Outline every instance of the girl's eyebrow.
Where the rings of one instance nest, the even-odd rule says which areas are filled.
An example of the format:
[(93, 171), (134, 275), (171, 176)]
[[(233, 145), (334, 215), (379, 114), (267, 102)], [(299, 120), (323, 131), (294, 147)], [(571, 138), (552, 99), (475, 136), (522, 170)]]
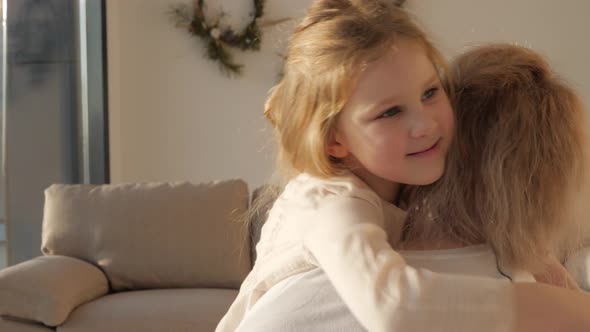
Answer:
[(429, 80), (425, 81), (426, 83), (425, 82), (424, 86), (429, 86), (433, 84), (438, 82), (440, 79), (437, 73), (434, 73)]
[(384, 106), (387, 105), (393, 104), (396, 99), (398, 99), (398, 96), (396, 95), (392, 96), (390, 96), (377, 103), (371, 104), (368, 109), (370, 111), (372, 111), (379, 108)]
[[(392, 104), (398, 97), (397, 95), (393, 95), (387, 97), (380, 101), (380, 102), (369, 105), (367, 109), (370, 112), (376, 109), (386, 105)], [(431, 77), (429, 79), (425, 80), (423, 86), (426, 87), (430, 86), (439, 81), (439, 77), (437, 73), (433, 73)]]

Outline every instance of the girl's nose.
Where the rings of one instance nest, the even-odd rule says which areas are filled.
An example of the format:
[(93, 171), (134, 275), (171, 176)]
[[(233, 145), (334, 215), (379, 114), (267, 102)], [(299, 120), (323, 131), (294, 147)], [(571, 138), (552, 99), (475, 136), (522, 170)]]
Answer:
[(436, 121), (428, 111), (421, 107), (415, 111), (411, 121), (410, 136), (413, 138), (418, 138), (430, 136), (434, 133), (438, 125)]

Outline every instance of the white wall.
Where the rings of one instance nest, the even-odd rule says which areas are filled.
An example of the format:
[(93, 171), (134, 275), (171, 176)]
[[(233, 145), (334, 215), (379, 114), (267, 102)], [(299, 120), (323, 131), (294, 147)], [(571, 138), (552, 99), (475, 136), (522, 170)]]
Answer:
[[(112, 182), (187, 180), (198, 181), (238, 177), (246, 179), (252, 188), (265, 182), (272, 170), (272, 148), (269, 131), (262, 117), (263, 104), (268, 90), (275, 81), (280, 62), (276, 54), (293, 24), (289, 23), (266, 29), (261, 52), (237, 54), (240, 61), (245, 64), (245, 76), (231, 81), (219, 74), (216, 65), (202, 56), (204, 50), (199, 40), (173, 27), (165, 13), (169, 5), (180, 0), (107, 0), (111, 171)], [(551, 1), (547, 0), (408, 0), (409, 7), (423, 22), (445, 54), (452, 55), (470, 45), (487, 41), (509, 41), (532, 47), (546, 54), (557, 69), (574, 84), (590, 106), (590, 46), (586, 36), (590, 29), (586, 16), (590, 11), (590, 0)], [(300, 17), (311, 0), (267, 0), (266, 18)]]
[[(229, 79), (220, 74), (216, 64), (202, 57), (204, 50), (198, 38), (189, 36), (186, 32), (175, 28), (165, 13), (171, 4), (176, 4), (180, 0), (107, 0), (110, 119), (111, 176), (113, 183), (136, 181), (165, 180), (187, 180), (200, 181), (238, 177), (246, 179), (252, 188), (265, 182), (272, 169), (272, 148), (269, 132), (262, 115), (264, 101), (279, 72), (279, 60), (274, 45), (286, 36), (292, 22), (266, 29), (261, 52), (243, 53), (235, 52), (237, 59), (245, 65), (243, 78)], [(307, 5), (301, 1), (269, 1), (266, 7), (269, 19), (301, 15)]]
[(419, 19), (446, 55), (453, 56), (469, 47), (489, 41), (502, 41), (515, 43), (532, 48), (545, 54), (555, 69), (576, 88), (590, 107), (590, 37), (590, 22), (587, 17), (590, 12), (590, 0), (565, 0), (561, 1), (541, 0), (408, 0), (409, 7)]

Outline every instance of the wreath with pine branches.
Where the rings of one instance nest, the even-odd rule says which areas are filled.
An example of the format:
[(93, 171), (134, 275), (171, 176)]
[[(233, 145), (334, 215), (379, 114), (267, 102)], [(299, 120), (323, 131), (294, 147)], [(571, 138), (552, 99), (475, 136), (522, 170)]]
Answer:
[[(227, 47), (231, 47), (239, 49), (243, 51), (256, 51), (260, 50), (262, 31), (258, 21), (263, 16), (265, 0), (253, 0), (254, 6), (254, 14), (252, 20), (242, 32), (236, 32), (229, 28), (221, 29), (219, 25), (219, 20), (214, 23), (207, 22), (203, 11), (204, 0), (194, 0), (193, 6), (187, 4), (177, 5), (171, 7), (170, 13), (177, 27), (185, 29), (192, 35), (200, 37), (206, 45), (206, 56), (210, 59), (219, 63), (220, 70), (225, 74), (229, 76), (240, 76), (244, 65), (236, 63), (233, 59), (233, 55), (228, 51)], [(400, 7), (404, 7), (406, 0), (394, 0), (394, 4)], [(283, 19), (268, 23), (265, 25), (272, 25), (281, 23), (290, 19)]]
[(243, 31), (239, 32), (234, 31), (230, 28), (223, 29), (219, 27), (219, 22), (209, 23), (205, 18), (203, 10), (204, 0), (195, 0), (192, 6), (184, 4), (172, 6), (170, 13), (177, 27), (185, 29), (192, 35), (200, 37), (206, 46), (206, 56), (210, 59), (219, 63), (220, 70), (225, 74), (229, 76), (238, 76), (242, 74), (243, 65), (237, 63), (233, 60), (233, 56), (227, 48), (230, 47), (239, 49), (243, 51), (256, 51), (260, 50), (262, 32), (258, 22), (264, 12), (264, 0), (253, 0), (254, 4), (254, 14), (252, 20)]

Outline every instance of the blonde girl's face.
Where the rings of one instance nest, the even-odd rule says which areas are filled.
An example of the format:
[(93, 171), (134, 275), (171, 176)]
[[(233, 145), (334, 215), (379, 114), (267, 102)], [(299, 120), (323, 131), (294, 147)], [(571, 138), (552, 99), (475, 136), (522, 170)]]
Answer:
[(342, 159), (351, 166), (351, 170), (372, 186), (383, 188), (389, 184), (400, 183), (418, 185), (430, 184), (440, 178), (444, 170), (445, 157), (452, 135), (454, 123), (452, 108), (434, 66), (420, 45), (407, 41), (400, 41), (382, 58), (366, 67), (337, 121), (333, 136), (328, 145), (328, 154)]

